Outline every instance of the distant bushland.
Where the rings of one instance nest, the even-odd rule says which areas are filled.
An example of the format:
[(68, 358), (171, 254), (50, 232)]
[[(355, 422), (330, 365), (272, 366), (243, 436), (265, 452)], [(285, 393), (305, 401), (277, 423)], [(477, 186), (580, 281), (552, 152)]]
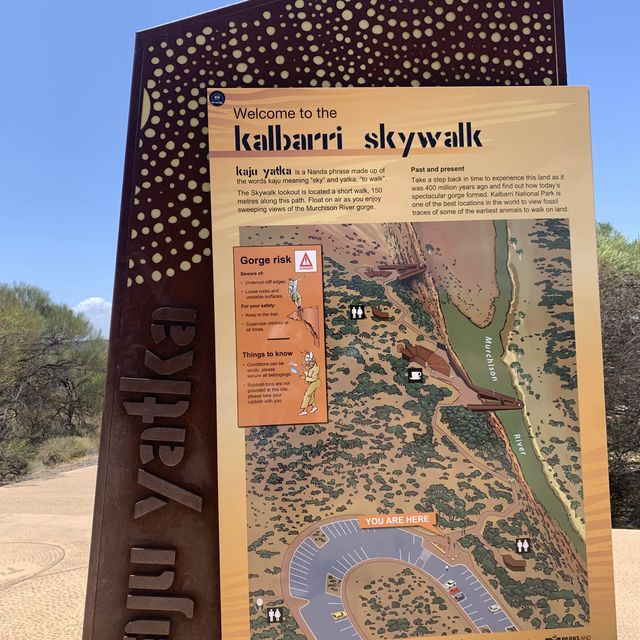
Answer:
[(640, 528), (640, 394), (638, 390), (640, 383), (640, 240), (630, 241), (607, 224), (599, 224), (598, 229), (598, 246), (601, 313), (609, 458), (609, 466), (613, 525), (619, 528)]
[(33, 286), (0, 284), (0, 482), (11, 480), (26, 474), (34, 464), (52, 465), (97, 451), (97, 437), (104, 394), (107, 343), (93, 327), (87, 318), (76, 313), (67, 306), (54, 303), (46, 292)]

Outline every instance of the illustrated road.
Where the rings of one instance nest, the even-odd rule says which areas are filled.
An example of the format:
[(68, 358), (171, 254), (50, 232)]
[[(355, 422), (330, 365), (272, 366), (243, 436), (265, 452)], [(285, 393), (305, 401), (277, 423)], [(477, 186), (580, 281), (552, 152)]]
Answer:
[(514, 624), (501, 609), (495, 614), (490, 613), (489, 607), (498, 604), (484, 586), (465, 565), (460, 564), (449, 567), (440, 557), (423, 548), (421, 537), (401, 528), (361, 529), (357, 519), (345, 519), (324, 524), (320, 528), (329, 541), (319, 548), (309, 535), (300, 542), (291, 557), (289, 568), (289, 591), (292, 597), (308, 600), (308, 604), (300, 607), (300, 614), (316, 640), (329, 640), (353, 638), (361, 638), (347, 616), (335, 621), (332, 614), (346, 610), (343, 599), (339, 596), (326, 592), (327, 575), (331, 575), (342, 580), (355, 567), (362, 563), (373, 560), (395, 560), (412, 565), (442, 585), (453, 579), (466, 598), (458, 603), (449, 595), (451, 606), (460, 608), (478, 629), (486, 627), (492, 632), (500, 632), (515, 628)]

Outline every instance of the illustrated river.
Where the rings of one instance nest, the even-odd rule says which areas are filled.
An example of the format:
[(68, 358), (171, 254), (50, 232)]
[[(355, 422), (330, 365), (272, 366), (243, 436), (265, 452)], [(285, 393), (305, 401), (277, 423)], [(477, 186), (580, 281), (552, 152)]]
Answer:
[[(441, 290), (440, 299), (450, 343), (472, 380), (478, 385), (518, 398), (508, 367), (502, 360), (504, 350), (501, 340), (501, 333), (507, 319), (512, 295), (512, 284), (508, 269), (508, 230), (506, 221), (496, 221), (494, 225), (496, 230), (495, 254), (496, 272), (499, 295), (495, 302), (495, 312), (491, 324), (484, 328), (478, 328), (449, 300), (445, 291)], [(574, 527), (561, 500), (548, 483), (541, 462), (536, 453), (529, 430), (525, 422), (522, 411), (499, 411), (499, 418), (505, 429), (528, 484), (550, 515), (561, 525), (582, 557), (586, 557), (585, 542)], [(485, 354), (485, 341), (487, 337), (492, 338), (491, 353), (497, 381), (492, 379)], [(525, 455), (519, 452), (524, 447)], [(516, 434), (522, 437), (517, 440)]]

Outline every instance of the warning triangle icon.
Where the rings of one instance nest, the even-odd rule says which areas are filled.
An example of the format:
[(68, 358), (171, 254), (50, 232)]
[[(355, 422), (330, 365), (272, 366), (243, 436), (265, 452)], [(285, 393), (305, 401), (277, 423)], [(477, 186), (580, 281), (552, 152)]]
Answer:
[(307, 252), (305, 252), (302, 259), (300, 263), (300, 268), (313, 268), (313, 265), (311, 261)]

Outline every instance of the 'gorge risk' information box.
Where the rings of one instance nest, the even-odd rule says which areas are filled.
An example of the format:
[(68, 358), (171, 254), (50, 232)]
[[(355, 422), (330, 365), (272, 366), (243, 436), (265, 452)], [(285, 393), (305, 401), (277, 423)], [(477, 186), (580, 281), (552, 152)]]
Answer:
[(222, 619), (224, 640), (268, 637), (325, 640), (510, 634), (520, 640), (563, 636), (612, 640), (615, 636), (588, 107), (585, 88), (225, 89), (208, 92), (214, 270), (219, 467)]

